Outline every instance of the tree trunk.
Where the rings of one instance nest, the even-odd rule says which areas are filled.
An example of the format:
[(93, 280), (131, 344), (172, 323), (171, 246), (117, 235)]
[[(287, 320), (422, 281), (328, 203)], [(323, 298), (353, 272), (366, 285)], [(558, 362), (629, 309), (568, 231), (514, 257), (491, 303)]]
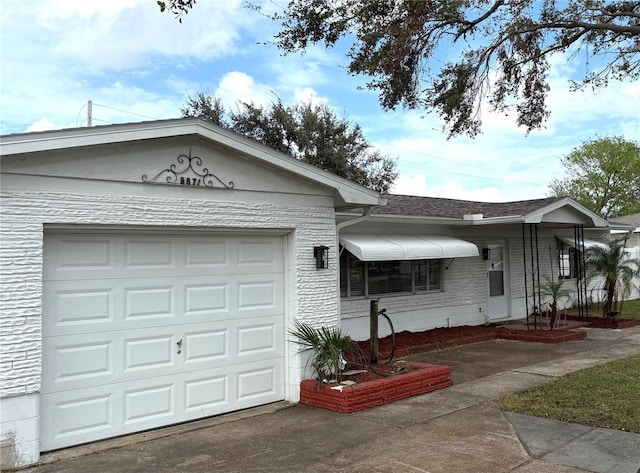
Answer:
[(604, 308), (604, 312), (603, 316), (606, 317), (608, 313), (612, 311), (613, 301), (615, 292), (615, 288), (616, 282), (613, 280), (608, 279), (606, 284), (607, 290), (607, 294), (605, 303)]

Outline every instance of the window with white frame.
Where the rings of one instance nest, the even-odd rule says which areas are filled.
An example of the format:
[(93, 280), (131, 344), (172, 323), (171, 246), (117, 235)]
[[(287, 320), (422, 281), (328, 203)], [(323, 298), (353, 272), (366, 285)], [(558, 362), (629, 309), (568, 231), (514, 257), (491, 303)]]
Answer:
[(374, 261), (366, 262), (360, 261), (347, 250), (343, 249), (340, 258), (340, 283), (341, 297), (345, 298), (375, 296), (394, 294), (436, 291), (442, 289), (442, 267), (441, 260), (434, 259), (422, 260)]
[(558, 250), (558, 265), (559, 271), (557, 276), (561, 279), (572, 279), (577, 277), (578, 261), (580, 253), (574, 248), (560, 242)]

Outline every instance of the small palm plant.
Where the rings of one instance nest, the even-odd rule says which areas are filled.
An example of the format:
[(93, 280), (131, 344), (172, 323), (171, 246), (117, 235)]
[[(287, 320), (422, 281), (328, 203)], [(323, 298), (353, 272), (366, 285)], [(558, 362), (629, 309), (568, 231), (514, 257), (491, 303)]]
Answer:
[(545, 277), (545, 283), (540, 287), (541, 293), (549, 301), (550, 315), (550, 330), (554, 329), (557, 316), (558, 303), (563, 299), (570, 300), (572, 295), (571, 291), (564, 288), (564, 281), (560, 280), (555, 280)]
[(590, 271), (591, 276), (600, 276), (605, 279), (603, 289), (604, 291), (603, 316), (607, 316), (610, 313), (615, 310), (615, 305), (616, 299), (620, 304), (627, 297), (631, 290), (634, 278), (640, 277), (640, 260), (629, 258), (625, 251), (625, 239), (611, 241), (607, 247), (594, 247), (589, 249), (587, 255), (587, 266)]
[(299, 344), (310, 349), (314, 352), (312, 363), (314, 369), (317, 374), (319, 381), (332, 379), (341, 380), (341, 372), (346, 367), (345, 354), (353, 348), (353, 340), (338, 327), (322, 327), (318, 329), (297, 320), (293, 321), (294, 328), (288, 331), (290, 334), (298, 339)]

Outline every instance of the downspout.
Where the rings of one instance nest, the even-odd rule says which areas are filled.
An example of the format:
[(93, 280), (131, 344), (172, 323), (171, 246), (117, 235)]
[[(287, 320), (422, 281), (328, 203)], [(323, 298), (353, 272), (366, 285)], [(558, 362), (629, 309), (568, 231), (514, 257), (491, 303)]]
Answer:
[(339, 242), (339, 234), (342, 229), (349, 226), (368, 220), (371, 216), (371, 207), (366, 207), (364, 210), (363, 215), (346, 221), (340, 223), (336, 225), (336, 236)]

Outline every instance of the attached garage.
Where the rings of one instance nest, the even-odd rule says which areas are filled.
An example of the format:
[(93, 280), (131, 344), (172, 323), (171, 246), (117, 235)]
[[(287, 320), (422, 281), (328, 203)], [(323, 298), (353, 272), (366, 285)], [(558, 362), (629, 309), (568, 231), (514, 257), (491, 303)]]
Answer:
[(102, 231), (98, 234), (44, 234), (44, 288), (43, 371), (41, 405), (41, 445), (43, 451), (185, 421), (284, 399), (284, 283), (283, 238), (279, 236), (201, 235), (197, 236), (135, 233), (113, 234)]
[[(296, 344), (288, 343), (287, 331), (294, 319), (323, 326), (338, 323), (336, 210), (379, 205), (382, 201), (376, 193), (198, 119), (184, 119), (2, 136), (0, 246), (2, 343), (1, 348), (0, 425), (4, 468), (34, 464), (43, 452), (243, 409), (281, 400), (297, 401), (307, 360)], [(328, 267), (318, 267), (313, 248), (328, 247)]]

